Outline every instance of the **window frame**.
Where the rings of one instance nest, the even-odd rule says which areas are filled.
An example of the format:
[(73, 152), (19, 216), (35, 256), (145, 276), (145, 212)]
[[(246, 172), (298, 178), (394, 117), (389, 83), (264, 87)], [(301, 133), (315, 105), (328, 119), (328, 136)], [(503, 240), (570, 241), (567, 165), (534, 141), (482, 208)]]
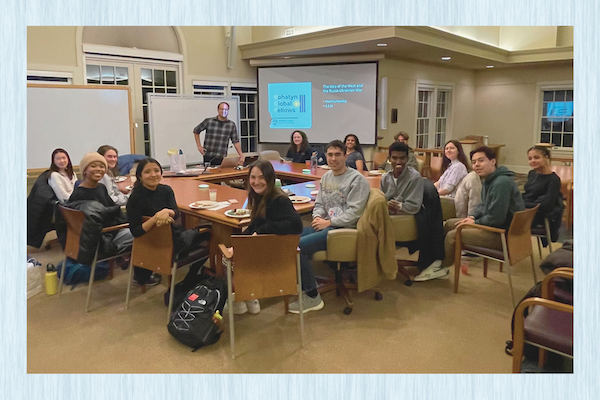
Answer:
[[(452, 138), (452, 124), (455, 84), (451, 82), (439, 82), (424, 80), (418, 80), (416, 85), (415, 102), (415, 147), (417, 147), (418, 139), (419, 107), (419, 92), (424, 91), (431, 92), (429, 104), (430, 112), (428, 119), (428, 143), (427, 148), (443, 148), (445, 142)], [(437, 122), (438, 94), (440, 91), (447, 92), (446, 107), (446, 124), (443, 138), (439, 147), (434, 146), (437, 133)]]
[[(240, 112), (240, 125), (246, 123), (250, 126), (250, 124), (254, 123), (254, 134), (250, 134), (250, 129), (248, 131), (248, 135), (243, 137), (242, 134), (242, 126), (239, 127), (240, 131), (240, 141), (244, 140), (248, 140), (248, 151), (244, 154), (251, 155), (259, 155), (258, 148), (258, 105), (257, 107), (258, 99), (257, 83), (238, 83), (232, 82), (229, 87), (230, 95), (237, 96), (245, 94), (248, 95), (254, 95), (254, 117), (249, 119), (246, 113), (246, 118), (242, 118), (241, 113), (241, 109)], [(241, 98), (240, 96), (240, 110), (243, 105), (246, 106), (248, 102), (242, 102)], [(253, 146), (256, 151), (249, 151)], [(251, 145), (253, 141), (254, 146)]]
[[(574, 83), (573, 81), (558, 81), (554, 82), (538, 82), (536, 85), (535, 119), (532, 144), (541, 143), (541, 130), (543, 114), (542, 108), (543, 106), (543, 97), (544, 91), (571, 90), (573, 91), (573, 101), (575, 100)], [(572, 157), (575, 146), (571, 147), (553, 146), (552, 149), (553, 154), (558, 154)], [(573, 129), (573, 145), (575, 141), (575, 127)], [(575, 125), (575, 118), (573, 115), (573, 124)]]

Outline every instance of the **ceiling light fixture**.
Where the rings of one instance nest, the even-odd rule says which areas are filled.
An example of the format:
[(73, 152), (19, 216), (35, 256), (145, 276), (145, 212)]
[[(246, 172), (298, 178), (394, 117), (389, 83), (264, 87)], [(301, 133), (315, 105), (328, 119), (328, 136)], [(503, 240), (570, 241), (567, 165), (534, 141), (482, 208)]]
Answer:
[(447, 56), (443, 57), (440, 58), (445, 61), (452, 59), (450, 58), (452, 57)]
[(492, 65), (487, 65), (486, 68), (494, 68), (494, 66)]
[(385, 47), (388, 45), (385, 43), (378, 43), (377, 46), (380, 47)]

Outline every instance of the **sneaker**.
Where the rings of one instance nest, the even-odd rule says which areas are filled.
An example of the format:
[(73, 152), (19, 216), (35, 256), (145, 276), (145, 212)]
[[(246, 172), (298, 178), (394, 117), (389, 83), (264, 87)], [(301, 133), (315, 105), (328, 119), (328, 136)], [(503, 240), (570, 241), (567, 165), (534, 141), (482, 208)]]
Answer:
[(154, 286), (158, 285), (161, 281), (162, 277), (160, 274), (157, 274), (153, 273), (147, 280), (147, 281), (143, 283), (141, 282), (134, 276), (133, 281), (135, 284), (140, 285), (144, 284), (147, 286)]
[(245, 303), (247, 307), (248, 312), (251, 314), (258, 314), (261, 310), (259, 301), (255, 299), (256, 300), (245, 301)]
[[(235, 315), (239, 315), (244, 314), (248, 311), (248, 307), (246, 303), (247, 302), (240, 301), (242, 302), (235, 302), (234, 300), (233, 307), (233, 312)], [(230, 300), (227, 300), (223, 310), (225, 314), (225, 312), (229, 312), (228, 301)]]
[[(322, 309), (324, 306), (324, 304), (319, 293), (316, 298), (312, 298), (305, 293), (302, 294), (303, 309), (303, 313), (306, 313), (310, 311), (316, 311)], [(299, 301), (297, 300), (289, 304), (289, 313), (299, 314)]]
[(449, 269), (442, 266), (441, 260), (436, 260), (429, 266), (418, 275), (414, 277), (414, 281), (420, 282), (421, 281), (425, 281), (445, 277), (449, 274)]

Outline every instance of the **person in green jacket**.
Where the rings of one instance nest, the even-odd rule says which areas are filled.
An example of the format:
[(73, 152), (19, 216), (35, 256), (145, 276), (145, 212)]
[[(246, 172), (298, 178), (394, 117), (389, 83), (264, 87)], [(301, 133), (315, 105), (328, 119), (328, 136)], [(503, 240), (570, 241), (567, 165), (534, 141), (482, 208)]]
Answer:
[[(503, 166), (498, 166), (496, 156), (493, 150), (485, 146), (481, 146), (470, 153), (473, 169), (483, 180), (481, 196), (482, 201), (475, 209), (472, 214), (463, 219), (455, 218), (447, 220), (444, 225), (445, 236), (445, 258), (440, 266), (432, 266), (427, 276), (431, 279), (442, 277), (448, 274), (448, 269), (454, 261), (456, 227), (467, 224), (477, 224), (504, 229), (508, 229), (512, 220), (514, 213), (525, 209), (523, 200), (514, 179), (514, 173)], [(502, 247), (500, 235), (496, 233), (472, 229), (462, 231), (462, 241), (469, 244), (496, 249), (502, 251)]]

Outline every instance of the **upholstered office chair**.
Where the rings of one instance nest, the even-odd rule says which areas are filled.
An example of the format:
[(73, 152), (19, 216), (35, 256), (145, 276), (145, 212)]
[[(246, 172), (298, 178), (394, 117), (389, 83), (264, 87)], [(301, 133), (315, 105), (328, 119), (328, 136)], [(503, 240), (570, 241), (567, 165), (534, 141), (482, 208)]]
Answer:
[(399, 246), (398, 243), (406, 243), (413, 242), (418, 240), (418, 231), (415, 216), (413, 215), (390, 215), (394, 232), (394, 237), (396, 244), (397, 251), (396, 252), (396, 260), (398, 267), (398, 272), (405, 277), (404, 284), (407, 286), (411, 286), (415, 275), (408, 272), (405, 267), (413, 265), (417, 262), (416, 261), (412, 261), (402, 258), (398, 250), (404, 246)]
[[(84, 212), (59, 205), (58, 209), (66, 223), (67, 229), (64, 256), (59, 284), (58, 295), (61, 296), (62, 288), (64, 280), (66, 264), (68, 258), (77, 261), (79, 254), (80, 242), (85, 218)], [(88, 312), (92, 289), (94, 281), (96, 266), (98, 262), (107, 261), (129, 254), (129, 251), (124, 252), (117, 254), (103, 257), (98, 259), (100, 247), (100, 240), (96, 247), (94, 258), (92, 263), (85, 306), (85, 311)], [(129, 224), (120, 224), (102, 229), (102, 233), (114, 232), (121, 229), (127, 228)], [(109, 277), (112, 278), (112, 263)]]
[(440, 201), (442, 209), (443, 222), (451, 218), (456, 218), (456, 213), (455, 202), (454, 198), (452, 198), (445, 196), (440, 196)]
[(425, 162), (423, 158), (418, 157), (416, 158), (417, 164), (417, 168), (418, 172), (422, 175), (423, 167)]
[[(511, 266), (528, 257), (532, 258), (531, 260), (534, 283), (538, 282), (537, 281), (531, 241), (531, 224), (539, 206), (538, 204), (536, 207), (515, 213), (510, 226), (508, 230), (475, 224), (463, 225), (459, 226), (456, 231), (455, 256), (454, 294), (458, 292), (458, 286), (460, 274), (461, 258), (462, 251), (479, 256), (484, 257), (484, 277), (487, 277), (488, 258), (500, 262), (500, 271), (502, 271), (502, 265), (507, 262), (508, 279), (513, 308), (515, 307), (515, 303), (514, 292), (512, 283)], [(500, 234), (503, 251), (473, 245), (463, 242), (461, 234), (464, 229), (476, 229), (491, 232)]]
[[(267, 234), (253, 236), (247, 235), (235, 235), (231, 237), (231, 249), (222, 244), (218, 244), (227, 268), (228, 296), (228, 308), (230, 331), (231, 355), (235, 360), (235, 339), (233, 301), (244, 301), (281, 296), (285, 296), (285, 314), (288, 310), (288, 295), (302, 295), (299, 253), (298, 247), (300, 235), (275, 235)], [(300, 330), (302, 347), (304, 344), (304, 314), (302, 308), (302, 301), (299, 301), (300, 309)], [(276, 251), (265, 251), (265, 249), (276, 249)]]
[(279, 152), (275, 150), (264, 150), (266, 151), (262, 151), (258, 154), (260, 159), (278, 161), (282, 159)]
[[(169, 276), (170, 284), (170, 293), (168, 305), (167, 322), (169, 321), (172, 311), (175, 288), (175, 275), (178, 269), (199, 262), (203, 264), (209, 257), (209, 245), (203, 245), (190, 251), (188, 255), (179, 259), (173, 258), (173, 243), (171, 225), (156, 226), (156, 225), (143, 235), (134, 239), (131, 253), (129, 277), (128, 282), (126, 298), (126, 309), (128, 308), (133, 277), (134, 267), (144, 268), (160, 274)], [(211, 232), (206, 227), (199, 230), (202, 233)], [(145, 292), (145, 284), (142, 288), (142, 292)]]
[[(543, 367), (545, 363), (547, 350), (573, 359), (573, 305), (560, 302), (554, 300), (554, 292), (552, 283), (554, 279), (560, 278), (573, 280), (573, 269), (567, 268), (558, 268), (547, 275), (542, 283), (542, 297), (529, 298), (521, 302), (515, 312), (513, 343), (513, 373), (520, 373), (525, 342), (539, 348), (539, 368)], [(525, 318), (524, 312), (528, 307), (533, 307)]]
[[(383, 194), (379, 189), (371, 188), (369, 200), (362, 217), (359, 221), (356, 229), (341, 228), (328, 231), (327, 242), (327, 250), (314, 253), (312, 259), (336, 264), (335, 275), (333, 280), (320, 277), (316, 277), (319, 284), (318, 289), (320, 293), (336, 290), (337, 295), (343, 297), (346, 303), (345, 314), (349, 315), (352, 311), (354, 303), (348, 290), (362, 290), (359, 286), (363, 281), (367, 291), (374, 292), (375, 300), (381, 300), (383, 296), (379, 289), (373, 285), (374, 275), (382, 276), (390, 273), (386, 261), (381, 258), (381, 252), (377, 256), (380, 266), (374, 266), (367, 262), (370, 271), (362, 270), (357, 270), (357, 283), (353, 281), (353, 277), (344, 280), (344, 275), (349, 263), (358, 263), (367, 256), (375, 257), (367, 248), (361, 248), (361, 254), (358, 253), (359, 245), (359, 234), (358, 229), (366, 229), (363, 225), (371, 225), (362, 219), (370, 213), (369, 208), (383, 205), (386, 219), (390, 217), (387, 213), (387, 203)], [(374, 272), (378, 267), (387, 270)], [(394, 263), (393, 254), (390, 254), (391, 262)], [(377, 236), (373, 235), (367, 237), (372, 238)]]

